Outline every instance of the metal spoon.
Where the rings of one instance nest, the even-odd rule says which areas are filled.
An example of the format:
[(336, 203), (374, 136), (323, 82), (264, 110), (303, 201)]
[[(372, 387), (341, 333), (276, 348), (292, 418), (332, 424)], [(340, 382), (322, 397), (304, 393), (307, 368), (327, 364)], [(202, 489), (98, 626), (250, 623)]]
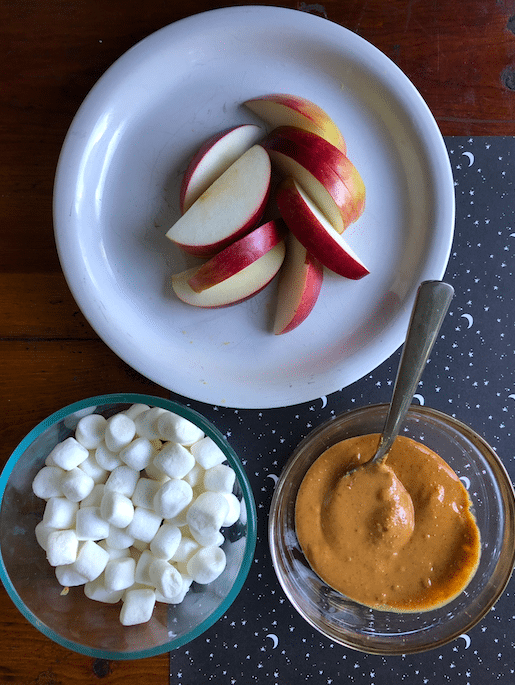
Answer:
[(379, 462), (385, 459), (395, 440), (398, 435), (407, 413), (422, 373), (454, 294), (454, 290), (452, 286), (441, 281), (425, 281), (420, 286), (417, 293), (399, 366), (392, 397), (385, 423), (376, 453), (367, 465)]

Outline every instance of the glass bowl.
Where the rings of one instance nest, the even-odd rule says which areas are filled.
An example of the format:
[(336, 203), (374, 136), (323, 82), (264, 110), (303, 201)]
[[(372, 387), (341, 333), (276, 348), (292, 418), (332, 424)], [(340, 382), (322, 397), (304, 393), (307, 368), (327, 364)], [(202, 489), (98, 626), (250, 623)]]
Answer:
[(269, 540), (274, 568), (284, 591), (294, 607), (306, 621), (334, 642), (367, 653), (390, 655), (420, 652), (444, 645), (471, 629), (490, 609), (502, 593), (512, 573), (515, 557), (515, 500), (513, 486), (503, 464), (490, 446), (470, 428), (449, 416), (427, 407), (411, 407), (400, 433), (425, 444), (438, 454), (455, 470), (467, 489), (473, 504), (473, 510), (481, 535), (481, 556), (478, 569), (467, 588), (454, 600), (439, 609), (417, 613), (404, 613), (374, 610), (354, 602), (327, 586), (309, 566), (296, 537), (294, 517), (296, 496), (304, 475), (320, 454), (336, 442), (354, 436), (381, 432), (389, 405), (372, 405), (342, 414), (318, 427), (298, 445), (282, 472), (275, 490), (269, 517)]
[[(0, 476), (0, 577), (12, 600), (24, 616), (48, 638), (74, 651), (93, 657), (116, 660), (136, 659), (153, 656), (182, 646), (199, 636), (227, 611), (242, 587), (252, 562), (256, 541), (256, 510), (251, 488), (241, 463), (223, 435), (200, 414), (173, 401), (139, 394), (115, 394), (95, 397), (72, 404), (51, 415), (32, 430), (13, 452)], [(120, 605), (104, 604), (87, 598), (82, 587), (73, 587), (64, 596), (44, 552), (36, 540), (34, 529), (42, 517), (45, 502), (32, 493), (32, 480), (55, 445), (71, 435), (80, 417), (93, 412), (109, 417), (138, 402), (172, 411), (199, 426), (223, 451), (229, 464), (237, 474), (233, 492), (240, 499), (241, 515), (234, 525), (226, 529), (223, 546), (227, 559), (226, 570), (214, 581), (206, 586), (193, 583), (182, 604), (172, 605), (157, 602), (150, 622), (133, 626), (122, 626), (119, 620)]]

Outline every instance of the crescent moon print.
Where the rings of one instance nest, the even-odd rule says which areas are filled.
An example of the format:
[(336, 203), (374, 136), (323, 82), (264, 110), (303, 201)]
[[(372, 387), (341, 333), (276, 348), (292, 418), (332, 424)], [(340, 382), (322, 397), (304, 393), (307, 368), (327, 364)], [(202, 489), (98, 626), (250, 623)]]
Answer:
[(459, 478), (463, 483), (466, 489), (469, 490), (470, 488), (470, 479), (467, 477), (463, 476)]
[(468, 324), (467, 328), (469, 329), (472, 327), (473, 323), (473, 319), (472, 315), (468, 314), (463, 314), (462, 313), (461, 318), (465, 318), (467, 320)]
[(267, 478), (271, 478), (274, 482), (274, 484), (276, 484), (278, 480), (278, 476), (274, 474), (269, 474), (268, 473)]
[(416, 399), (422, 407), (425, 403), (425, 400), (422, 394), (414, 394), (412, 399)]
[(326, 396), (322, 396), (321, 398), (322, 402), (321, 408), (325, 408), (327, 404), (327, 398)]
[(468, 157), (469, 161), (468, 165), (470, 168), (474, 162), (474, 154), (470, 152), (465, 152), (461, 155)]
[(465, 649), (468, 649), (471, 643), (471, 637), (466, 634), (462, 634), (458, 636), (458, 637), (463, 639), (465, 642)]
[(273, 634), (267, 634), (266, 637), (271, 639), (273, 644), (273, 649), (275, 649), (278, 645), (279, 640), (278, 639), (277, 635)]

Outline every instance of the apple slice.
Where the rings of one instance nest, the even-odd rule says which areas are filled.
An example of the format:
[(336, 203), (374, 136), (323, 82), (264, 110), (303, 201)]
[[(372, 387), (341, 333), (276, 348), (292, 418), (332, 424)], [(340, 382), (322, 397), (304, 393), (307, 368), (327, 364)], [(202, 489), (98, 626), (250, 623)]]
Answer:
[(323, 278), (323, 265), (310, 254), (294, 235), (290, 231), (286, 244), (286, 257), (280, 272), (278, 284), (277, 303), (273, 333), (278, 335), (290, 332), (301, 324), (311, 312), (318, 298), (321, 289)]
[(254, 262), (280, 242), (287, 231), (283, 221), (279, 219), (270, 221), (265, 223), (231, 244), (202, 265), (188, 282), (189, 286), (196, 292), (201, 292), (206, 289), (210, 288), (231, 277)]
[(220, 308), (236, 304), (256, 295), (268, 285), (276, 275), (281, 267), (285, 254), (285, 244), (283, 239), (262, 256), (233, 275), (217, 284), (200, 292), (195, 292), (188, 283), (194, 276), (200, 267), (197, 266), (172, 276), (172, 288), (179, 299), (188, 304), (205, 308)]
[(307, 191), (339, 233), (356, 220), (363, 212), (365, 200), (365, 186), (353, 163), (341, 151), (316, 134), (292, 127), (280, 127), (271, 132), (263, 142), (263, 146), (269, 152), (272, 162), (284, 175), (294, 177)]
[(182, 178), (179, 197), (181, 214), (187, 211), (194, 201), (234, 162), (263, 136), (263, 132), (261, 128), (253, 124), (244, 124), (227, 129), (214, 135), (204, 142), (192, 158)]
[(201, 257), (210, 257), (252, 229), (258, 222), (265, 208), (270, 193), (271, 166), (268, 154), (261, 145), (254, 145), (233, 163), (191, 206), (167, 232), (166, 236), (186, 252)]
[(273, 128), (281, 126), (293, 126), (316, 133), (331, 143), (346, 154), (346, 148), (345, 141), (339, 128), (327, 113), (319, 106), (307, 99), (299, 96), (286, 94), (272, 94), (247, 100), (244, 105)]
[(347, 278), (356, 280), (363, 277), (370, 272), (344, 239), (336, 230), (297, 181), (292, 178), (287, 178), (277, 187), (276, 200), (280, 213), (289, 229), (311, 254), (325, 266), (338, 274)]

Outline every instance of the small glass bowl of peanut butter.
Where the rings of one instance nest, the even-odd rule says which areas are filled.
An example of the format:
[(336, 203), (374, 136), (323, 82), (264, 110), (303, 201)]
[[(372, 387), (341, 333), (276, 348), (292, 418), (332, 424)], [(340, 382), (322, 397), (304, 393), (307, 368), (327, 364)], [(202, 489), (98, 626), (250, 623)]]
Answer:
[[(313, 431), (294, 450), (277, 483), (269, 516), (269, 538), (273, 565), (284, 592), (302, 617), (330, 640), (363, 652), (388, 655), (414, 653), (439, 647), (464, 634), (477, 624), (501, 596), (510, 578), (515, 562), (515, 491), (501, 459), (487, 443), (469, 427), (447, 415), (424, 406), (411, 406), (397, 443), (385, 462), (395, 473), (381, 473), (381, 481), (372, 482), (353, 499), (348, 497), (349, 479), (345, 472), (372, 457), (389, 408), (385, 405), (374, 405), (347, 412), (328, 421)], [(361, 508), (350, 512), (349, 506)]]

